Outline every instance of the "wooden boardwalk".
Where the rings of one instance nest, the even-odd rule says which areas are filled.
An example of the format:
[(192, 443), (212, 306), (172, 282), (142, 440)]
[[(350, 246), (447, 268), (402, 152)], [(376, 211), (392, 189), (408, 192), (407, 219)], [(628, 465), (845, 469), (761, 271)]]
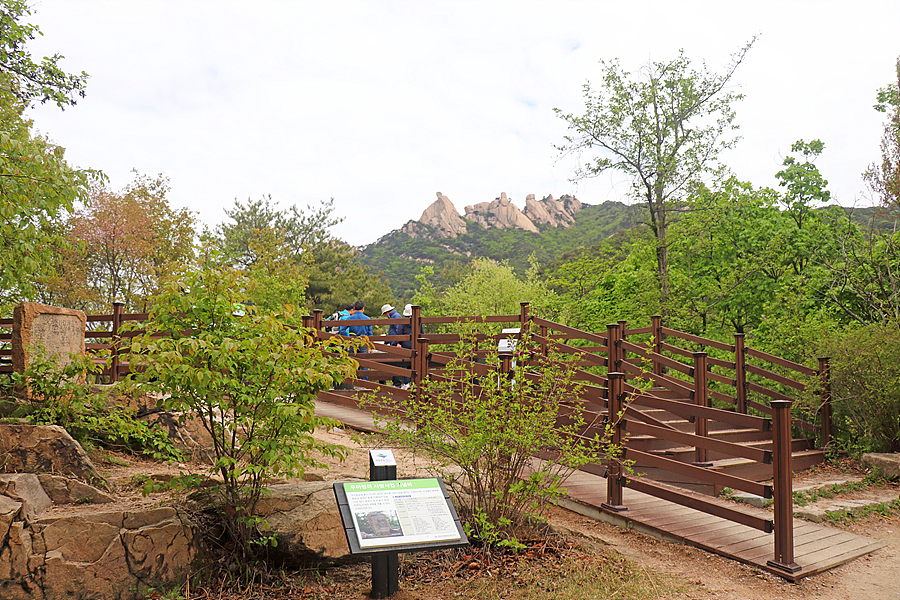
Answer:
[[(602, 508), (601, 504), (606, 501), (606, 480), (601, 476), (578, 471), (565, 483), (570, 496), (559, 502), (561, 506), (593, 519), (604, 521), (667, 540), (694, 546), (756, 567), (794, 581), (831, 569), (883, 547), (884, 543), (832, 528), (794, 518), (794, 560), (802, 569), (795, 573), (787, 573), (766, 564), (774, 555), (774, 535), (693, 509), (682, 506), (626, 488), (623, 499), (627, 511), (615, 512)], [(316, 409), (317, 414), (331, 417), (353, 428), (365, 431), (377, 431), (371, 414), (361, 410), (328, 402), (318, 401)], [(746, 505), (745, 512), (771, 519), (771, 513)], [(697, 494), (705, 500), (718, 502), (725, 506), (734, 507), (731, 502)]]
[[(613, 512), (600, 507), (606, 500), (606, 483), (604, 478), (578, 471), (565, 483), (570, 496), (558, 503), (562, 506), (588, 517), (626, 527), (660, 538), (690, 545), (754, 566), (793, 581), (831, 569), (883, 547), (883, 543), (847, 532), (794, 518), (794, 560), (802, 569), (791, 574), (772, 567), (766, 562), (774, 557), (774, 535), (693, 509), (678, 505), (626, 488), (624, 492), (623, 501), (628, 510), (621, 512)], [(743, 511), (771, 519), (771, 513), (748, 506)], [(707, 501), (713, 500), (732, 507), (731, 503), (706, 496), (701, 497)]]

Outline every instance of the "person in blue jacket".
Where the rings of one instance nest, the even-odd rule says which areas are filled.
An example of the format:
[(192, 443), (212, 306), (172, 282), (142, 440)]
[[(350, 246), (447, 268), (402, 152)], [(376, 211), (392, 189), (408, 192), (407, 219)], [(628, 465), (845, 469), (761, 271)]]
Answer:
[[(386, 304), (382, 306), (381, 312), (384, 318), (391, 319), (401, 319), (402, 317), (391, 304)], [(389, 336), (399, 335), (400, 323), (395, 324), (390, 324), (388, 331)], [(399, 345), (399, 342), (394, 341), (392, 342), (387, 342), (388, 345), (395, 346)]]
[[(350, 338), (367, 337), (371, 337), (372, 333), (372, 326), (365, 324), (356, 324), (355, 321), (366, 321), (370, 319), (364, 312), (365, 306), (364, 301), (358, 300), (354, 303), (352, 312), (346, 319), (341, 322), (346, 323), (340, 327), (340, 334)], [(360, 346), (352, 353), (367, 353), (369, 349), (365, 346)], [(364, 376), (359, 379), (368, 380)], [(359, 370), (367, 370), (364, 367)]]

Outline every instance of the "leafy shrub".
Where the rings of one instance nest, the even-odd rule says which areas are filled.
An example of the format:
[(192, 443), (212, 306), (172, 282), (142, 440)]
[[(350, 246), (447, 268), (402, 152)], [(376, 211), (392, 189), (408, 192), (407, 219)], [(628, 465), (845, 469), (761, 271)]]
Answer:
[[(408, 398), (394, 397), (366, 400), (396, 413), (393, 418), (375, 413), (377, 425), (398, 445), (424, 451), (440, 461), (434, 472), (449, 483), (469, 535), (488, 545), (518, 546), (514, 534), (518, 527), (540, 518), (550, 502), (565, 494), (563, 484), (567, 476), (580, 465), (598, 460), (602, 440), (579, 437), (587, 425), (577, 400), (580, 385), (573, 380), (574, 370), (557, 356), (550, 356), (543, 360), (531, 354), (535, 348), (525, 333), (513, 353), (514, 373), (502, 373), (500, 356), (495, 352), (486, 357), (484, 366), (474, 366), (475, 344), (462, 343), (443, 373), (431, 375)], [(534, 458), (541, 452), (545, 459), (539, 463)]]
[(900, 452), (900, 350), (900, 329), (896, 323), (883, 324), (851, 327), (841, 334), (825, 339), (820, 348), (820, 355), (831, 357), (831, 377), (834, 429), (838, 448), (857, 454), (864, 452)]
[(342, 455), (341, 447), (316, 441), (311, 434), (318, 427), (333, 427), (337, 422), (315, 416), (314, 395), (352, 375), (357, 365), (340, 341), (316, 342), (308, 330), (288, 328), (274, 314), (234, 314), (234, 306), (245, 302), (246, 281), (233, 270), (209, 269), (199, 272), (189, 272), (170, 282), (156, 299), (144, 335), (135, 338), (131, 347), (131, 363), (144, 366), (138, 379), (146, 389), (162, 394), (161, 406), (199, 419), (213, 440), (215, 461), (210, 471), (221, 478), (222, 484), (213, 490), (213, 500), (242, 560), (250, 558), (251, 544), (262, 539), (257, 526), (266, 526), (253, 515), (267, 479), (277, 476), (300, 477), (308, 466), (320, 466), (315, 454)]
[(81, 444), (95, 444), (120, 450), (137, 451), (162, 459), (181, 459), (164, 428), (136, 420), (136, 410), (109, 402), (105, 394), (96, 392), (86, 381), (90, 375), (100, 370), (87, 355), (72, 355), (67, 363), (61, 366), (55, 361), (47, 358), (44, 352), (36, 351), (26, 370), (12, 375), (12, 385), (6, 395), (18, 397), (18, 406), (13, 412), (37, 424), (61, 425)]

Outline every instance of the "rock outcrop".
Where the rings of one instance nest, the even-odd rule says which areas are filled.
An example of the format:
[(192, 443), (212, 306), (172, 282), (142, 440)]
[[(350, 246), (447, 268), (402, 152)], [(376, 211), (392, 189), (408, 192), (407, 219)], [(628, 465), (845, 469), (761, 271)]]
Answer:
[[(86, 505), (51, 508), (51, 500), (73, 501), (71, 493), (79, 494), (88, 491), (104, 496), (100, 491), (59, 476), (24, 474), (4, 475), (0, 483), (0, 598), (7, 600), (47, 600), (59, 598), (76, 598), (84, 600), (124, 600), (158, 585), (182, 580), (200, 554), (199, 542), (190, 523), (183, 515), (173, 508), (154, 508), (101, 511)], [(50, 489), (43, 488), (42, 479)]]
[(261, 498), (257, 506), (257, 513), (266, 519), (270, 527), (269, 532), (277, 537), (278, 545), (269, 551), (275, 553), (286, 563), (296, 565), (332, 565), (348, 561), (351, 557), (345, 533), (333, 492), (332, 482), (292, 482), (283, 484), (267, 486), (270, 494)]
[(418, 221), (409, 221), (399, 230), (413, 238), (453, 238), (467, 232), (467, 223), (475, 223), (485, 228), (518, 229), (534, 232), (539, 232), (538, 225), (547, 225), (551, 227), (568, 227), (575, 221), (575, 217), (584, 205), (572, 195), (564, 195), (556, 200), (551, 194), (538, 201), (532, 193), (527, 196), (525, 210), (521, 211), (508, 198), (505, 192), (493, 201), (466, 206), (462, 218), (448, 197), (438, 192), (436, 201), (425, 210)]
[(505, 192), (500, 197), (491, 202), (485, 202), (465, 207), (465, 219), (479, 224), (486, 228), (495, 228), (506, 229), (515, 228), (538, 233), (538, 227), (515, 206), (509, 200)]
[[(447, 196), (437, 191), (437, 200), (430, 205), (422, 214), (418, 222), (412, 221), (408, 222), (401, 230), (412, 237), (418, 237), (429, 234), (441, 238), (451, 238), (467, 231), (466, 223), (460, 217), (455, 207)], [(432, 230), (424, 229), (418, 226), (423, 224), (429, 226)]]
[(526, 206), (523, 214), (536, 224), (546, 224), (552, 227), (567, 227), (575, 221), (575, 216), (583, 207), (582, 203), (573, 196), (564, 194), (560, 199), (555, 199), (550, 195), (537, 202), (533, 194), (529, 194), (526, 199)]
[(102, 483), (102, 478), (81, 446), (69, 434), (64, 428), (53, 425), (0, 424), (0, 472), (52, 473), (70, 475), (89, 483)]

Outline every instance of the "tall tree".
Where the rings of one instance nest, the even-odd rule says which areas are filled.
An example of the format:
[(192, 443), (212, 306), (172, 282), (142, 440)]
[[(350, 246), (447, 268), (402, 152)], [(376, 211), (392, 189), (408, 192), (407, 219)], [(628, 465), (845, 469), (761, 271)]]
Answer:
[(34, 274), (51, 275), (63, 241), (63, 222), (77, 203), (86, 202), (91, 184), (101, 176), (96, 171), (72, 169), (65, 161), (63, 149), (32, 133), (30, 120), (23, 118), (23, 111), (34, 102), (52, 101), (61, 107), (75, 103), (76, 96), (83, 96), (86, 75), (67, 75), (58, 66), (59, 54), (35, 63), (26, 47), (27, 42), (40, 33), (36, 26), (21, 21), (32, 13), (23, 0), (4, 0), (0, 6), (0, 306), (7, 308), (15, 302), (34, 297)]
[(826, 204), (831, 198), (830, 192), (826, 189), (828, 183), (814, 163), (824, 149), (824, 144), (818, 139), (807, 142), (802, 139), (792, 144), (791, 152), (802, 154), (802, 160), (794, 156), (786, 156), (782, 164), (784, 169), (775, 174), (780, 186), (786, 189), (780, 200), (790, 221), (784, 231), (783, 241), (786, 251), (785, 264), (790, 266), (795, 276), (802, 276), (809, 265), (814, 253), (822, 244), (823, 223), (821, 212), (816, 210)]
[(133, 182), (119, 193), (99, 185), (92, 190), (89, 205), (78, 211), (67, 224), (68, 249), (59, 254), (59, 268), (64, 277), (41, 278), (40, 283), (46, 300), (54, 299), (57, 303), (93, 311), (110, 311), (112, 301), (123, 301), (129, 311), (147, 312), (150, 298), (161, 289), (161, 284), (179, 265), (192, 262), (194, 257), (195, 217), (188, 209), (172, 209), (167, 202), (168, 180), (161, 175), (154, 178), (136, 174)]
[(880, 145), (882, 157), (880, 163), (872, 163), (863, 174), (864, 179), (882, 207), (896, 211), (900, 211), (900, 57), (896, 63), (897, 81), (878, 90), (875, 109), (886, 114), (888, 118), (884, 127), (884, 131)]
[(222, 253), (222, 259), (227, 265), (244, 270), (257, 285), (249, 295), (252, 302), (266, 306), (270, 310), (278, 310), (282, 304), (305, 304), (307, 309), (321, 308), (328, 312), (360, 298), (370, 305), (390, 300), (390, 292), (382, 278), (370, 274), (359, 261), (357, 250), (332, 235), (331, 228), (343, 219), (333, 216), (333, 200), (324, 201), (314, 208), (300, 209), (295, 206), (285, 209), (278, 208), (269, 196), (258, 200), (248, 200), (246, 204), (236, 201), (232, 209), (225, 211), (231, 221), (219, 225), (207, 237)]
[(733, 56), (722, 74), (710, 73), (704, 65), (698, 72), (681, 51), (676, 59), (665, 62), (648, 62), (635, 77), (620, 68), (619, 61), (601, 62), (604, 69), (603, 83), (597, 91), (587, 82), (583, 87), (585, 110), (581, 116), (553, 109), (568, 125), (569, 132), (559, 150), (563, 153), (598, 153), (576, 171), (575, 179), (596, 176), (608, 170), (620, 171), (632, 177), (634, 194), (645, 206), (649, 225), (656, 240), (657, 277), (663, 309), (667, 310), (669, 291), (668, 229), (673, 211), (681, 209), (681, 202), (692, 186), (716, 171), (718, 154), (734, 145), (738, 139), (727, 134), (735, 129), (733, 104), (743, 96), (727, 89), (728, 84), (754, 42), (755, 37)]
[(0, 6), (0, 71), (5, 75), (0, 81), (0, 89), (12, 95), (25, 107), (36, 101), (43, 103), (51, 101), (61, 108), (76, 104), (76, 97), (84, 97), (87, 73), (83, 72), (78, 75), (68, 74), (59, 67), (58, 62), (64, 57), (59, 54), (44, 58), (39, 62), (34, 62), (26, 45), (38, 35), (43, 35), (37, 26), (21, 21), (31, 16), (32, 12), (25, 0), (4, 0)]

